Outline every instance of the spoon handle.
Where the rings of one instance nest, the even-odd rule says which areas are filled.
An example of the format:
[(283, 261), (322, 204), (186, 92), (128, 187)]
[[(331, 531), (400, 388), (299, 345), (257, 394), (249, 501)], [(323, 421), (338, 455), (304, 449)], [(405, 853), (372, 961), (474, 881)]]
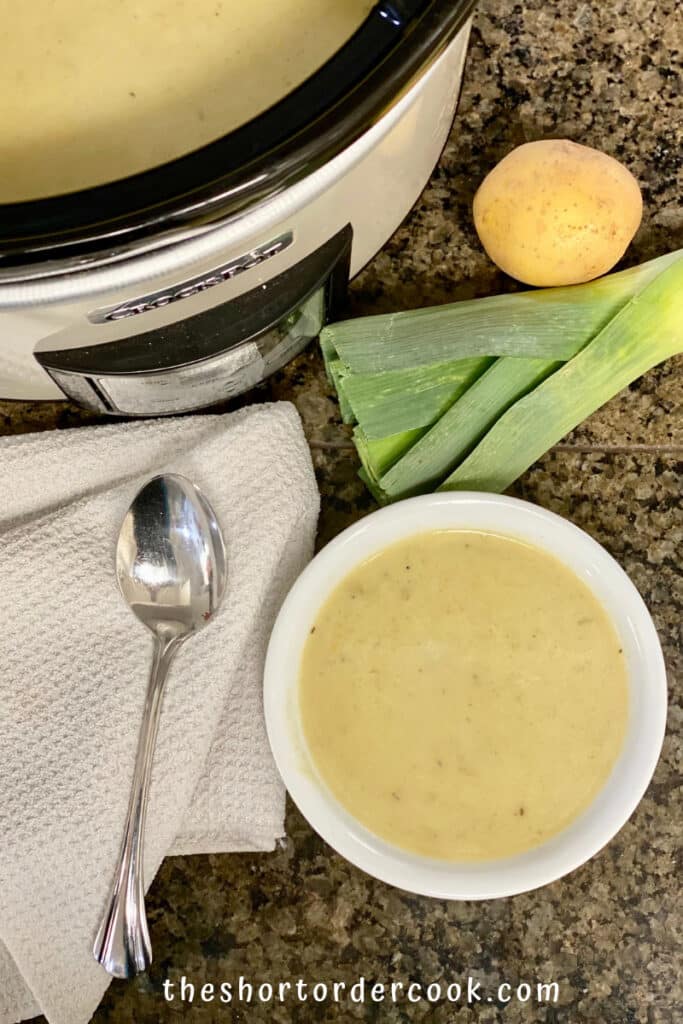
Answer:
[(109, 901), (93, 949), (94, 958), (114, 977), (127, 978), (147, 969), (152, 960), (152, 954), (144, 903), (143, 850), (145, 824), (152, 764), (165, 683), (170, 665), (179, 643), (177, 638), (166, 639), (155, 637), (154, 654), (140, 732), (127, 818), (118, 864), (110, 892)]

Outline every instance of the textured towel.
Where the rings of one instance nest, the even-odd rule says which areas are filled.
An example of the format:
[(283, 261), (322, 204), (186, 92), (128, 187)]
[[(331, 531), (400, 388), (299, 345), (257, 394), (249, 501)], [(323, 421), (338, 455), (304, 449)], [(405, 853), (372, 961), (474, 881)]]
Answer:
[(131, 500), (150, 476), (167, 470), (194, 480), (213, 504), (225, 535), (229, 569), (227, 594), (213, 623), (179, 650), (170, 674), (160, 724), (147, 825), (145, 877), (149, 885), (166, 853), (272, 849), (283, 830), (284, 794), (268, 748), (261, 705), (261, 673), (267, 640), (278, 606), (312, 552), (319, 501), (309, 453), (296, 411), (288, 404), (253, 407), (233, 414), (126, 424), (0, 439), (0, 583), (3, 607), (0, 656), (0, 1023), (5, 1024), (43, 1012), (53, 1024), (83, 1024), (90, 1019), (110, 980), (91, 952), (117, 859), (126, 812), (153, 640), (124, 603), (115, 580), (114, 555), (119, 526)]

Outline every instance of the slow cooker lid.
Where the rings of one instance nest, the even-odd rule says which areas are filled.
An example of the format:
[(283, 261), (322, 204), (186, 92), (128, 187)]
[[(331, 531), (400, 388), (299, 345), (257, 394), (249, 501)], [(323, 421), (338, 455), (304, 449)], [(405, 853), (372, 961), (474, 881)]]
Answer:
[(360, 136), (428, 63), (449, 43), (467, 18), (476, 0), (381, 0), (351, 40), (311, 78), (273, 107), (230, 134), (190, 154), (153, 169), (116, 182), (57, 197), (0, 206), (0, 268), (58, 259), (76, 258), (87, 263), (88, 254), (126, 250), (147, 237), (221, 220), (271, 196), (323, 165)]

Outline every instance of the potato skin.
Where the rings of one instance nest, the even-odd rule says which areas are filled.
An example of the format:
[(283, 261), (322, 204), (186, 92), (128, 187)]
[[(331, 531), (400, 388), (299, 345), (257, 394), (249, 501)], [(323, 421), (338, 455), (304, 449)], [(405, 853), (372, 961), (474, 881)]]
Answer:
[(498, 163), (482, 182), (474, 198), (473, 211), (476, 230), (487, 254), (504, 272), (524, 283), (542, 287), (568, 285), (585, 282), (607, 273), (621, 258), (638, 228), (642, 217), (642, 197), (636, 179), (621, 163), (600, 151), (565, 140), (549, 140), (526, 143), (516, 148)]

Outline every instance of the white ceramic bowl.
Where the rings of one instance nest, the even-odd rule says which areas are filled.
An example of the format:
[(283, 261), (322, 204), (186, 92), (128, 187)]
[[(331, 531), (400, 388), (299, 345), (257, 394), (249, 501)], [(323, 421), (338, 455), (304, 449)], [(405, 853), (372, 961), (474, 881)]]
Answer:
[[(342, 533), (317, 555), (292, 588), (279, 614), (269, 644), (265, 670), (265, 713), (269, 738), (278, 768), (294, 801), (315, 830), (340, 854), (369, 874), (408, 891), (448, 899), (482, 899), (502, 897), (530, 890), (560, 878), (594, 856), (626, 822), (647, 789), (660, 753), (666, 722), (667, 692), (664, 662), (654, 623), (635, 586), (613, 558), (587, 534), (561, 517), (529, 503), (498, 495), (460, 492), (425, 496), (404, 501), (371, 514)], [(403, 537), (442, 528), (476, 528), (522, 538), (555, 555), (587, 583), (609, 613), (618, 632), (627, 661), (630, 691), (630, 714), (625, 744), (608, 780), (589, 808), (564, 831), (535, 849), (513, 857), (472, 864), (431, 859), (399, 849), (370, 832), (343, 808), (318, 774), (306, 746), (299, 713), (298, 678), (302, 649), (319, 609), (339, 581), (366, 558)]]

